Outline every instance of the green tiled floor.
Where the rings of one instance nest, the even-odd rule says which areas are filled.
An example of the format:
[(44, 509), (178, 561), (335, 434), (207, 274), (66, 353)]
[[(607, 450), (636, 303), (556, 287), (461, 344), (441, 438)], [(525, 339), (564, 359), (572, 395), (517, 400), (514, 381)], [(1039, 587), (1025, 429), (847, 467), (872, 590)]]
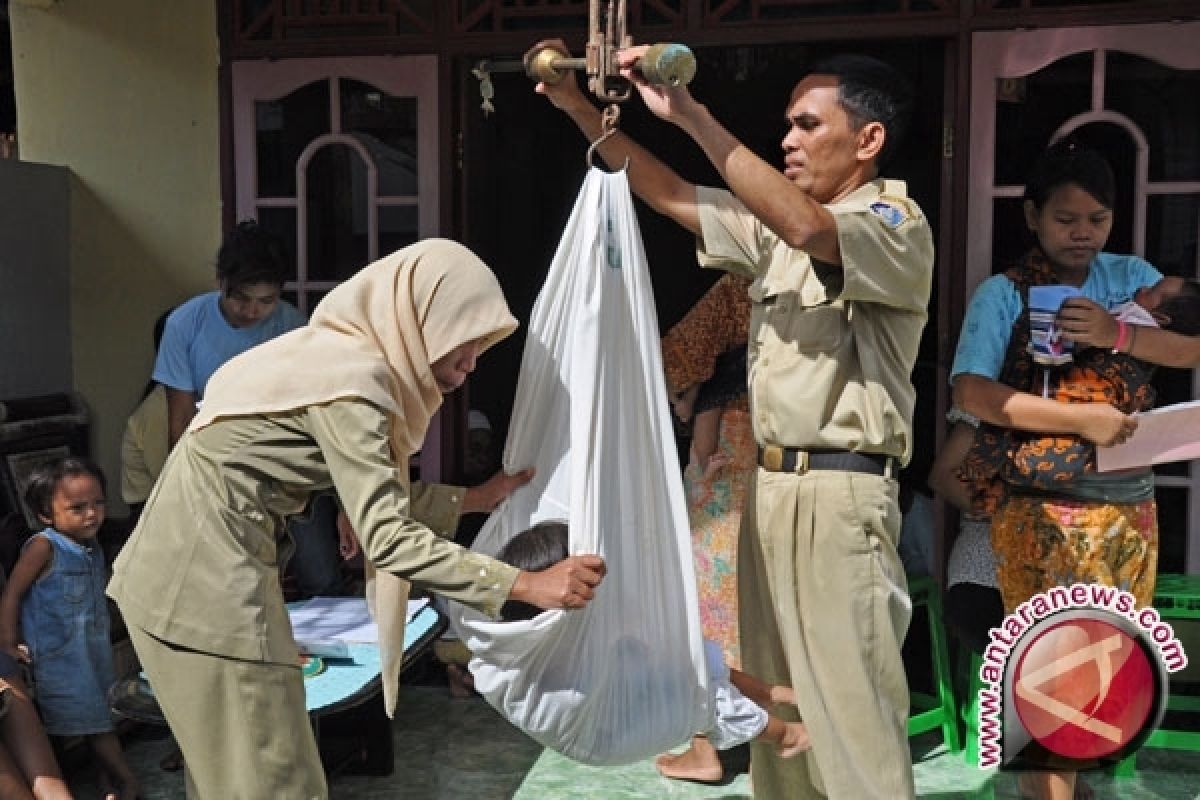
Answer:
[[(554, 800), (570, 798), (602, 798), (606, 800), (656, 800), (660, 798), (701, 798), (739, 800), (750, 797), (748, 776), (739, 773), (723, 786), (704, 786), (661, 779), (649, 761), (619, 768), (585, 768), (550, 751), (545, 751), (509, 725), (478, 698), (453, 700), (441, 686), (413, 686), (403, 689), (401, 717), (395, 722), (395, 772), (387, 777), (334, 776), (329, 787), (334, 800), (401, 798), (405, 800)], [(1018, 799), (1012, 775), (981, 772), (942, 750), (937, 737), (931, 734), (914, 740), (914, 768), (919, 797), (928, 800), (966, 800), (970, 798)], [(1119, 781), (1102, 774), (1087, 776), (1098, 800), (1195, 800), (1200, 797), (1200, 756), (1163, 750), (1141, 753), (1137, 778)], [(165, 800), (184, 797), (182, 774), (162, 772), (156, 764), (167, 748), (166, 741), (138, 735), (126, 743), (130, 759), (144, 782), (144, 800)], [(76, 784), (81, 800), (98, 795), (82, 780)]]

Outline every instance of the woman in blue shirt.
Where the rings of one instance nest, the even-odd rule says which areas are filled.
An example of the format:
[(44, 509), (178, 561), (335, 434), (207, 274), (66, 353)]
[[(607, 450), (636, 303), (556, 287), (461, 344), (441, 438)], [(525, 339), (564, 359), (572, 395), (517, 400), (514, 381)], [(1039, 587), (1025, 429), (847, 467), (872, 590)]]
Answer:
[[(1115, 182), (1111, 168), (1098, 153), (1066, 140), (1050, 147), (1036, 163), (1025, 190), (1025, 221), (1037, 241), (1021, 264), (982, 283), (968, 307), (952, 371), (954, 404), (985, 422), (965, 463), (962, 476), (976, 484), (979, 511), (994, 510), (991, 534), (1005, 610), (1011, 612), (1040, 591), (1076, 583), (1104, 583), (1132, 592), (1140, 606), (1152, 601), (1158, 548), (1153, 472), (1148, 468), (1118, 473), (1096, 473), (1093, 447), (1123, 443), (1137, 427), (1134, 413), (1152, 406), (1151, 364), (1190, 367), (1200, 363), (1200, 339), (1116, 321), (1109, 311), (1132, 300), (1138, 290), (1158, 283), (1162, 274), (1141, 258), (1101, 252), (1112, 229)], [(1028, 300), (1031, 286), (1064, 285), (1077, 288), (1079, 296), (1066, 300), (1055, 319), (1074, 358), (1067, 364), (1047, 363), (1031, 354)], [(1023, 790), (1039, 798), (1071, 798), (1076, 777), (1075, 771), (1029, 773), (1022, 779)], [(1016, 443), (1042, 441), (1042, 460), (1036, 472), (1023, 472), (1011, 457)]]

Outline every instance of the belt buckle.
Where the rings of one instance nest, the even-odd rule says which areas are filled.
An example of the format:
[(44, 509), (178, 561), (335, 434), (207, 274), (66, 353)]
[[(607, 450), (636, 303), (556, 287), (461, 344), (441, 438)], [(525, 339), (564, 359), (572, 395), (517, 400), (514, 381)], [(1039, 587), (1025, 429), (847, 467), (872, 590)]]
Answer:
[(792, 472), (798, 475), (804, 475), (810, 470), (810, 453), (806, 450), (795, 450), (796, 462)]
[(775, 445), (770, 445), (763, 448), (762, 455), (762, 465), (766, 470), (774, 472), (780, 472), (783, 468), (783, 449)]

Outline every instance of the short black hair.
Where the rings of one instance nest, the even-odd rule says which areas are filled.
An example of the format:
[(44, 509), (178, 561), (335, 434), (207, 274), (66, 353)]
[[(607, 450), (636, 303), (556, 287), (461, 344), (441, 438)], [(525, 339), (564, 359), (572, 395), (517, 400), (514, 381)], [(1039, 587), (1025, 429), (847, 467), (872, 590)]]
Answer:
[(153, 327), (153, 343), (156, 354), (159, 350), (164, 333), (166, 324), (169, 317), (176, 307), (172, 306), (166, 310), (157, 318)]
[(239, 223), (225, 238), (217, 254), (217, 277), (226, 290), (262, 283), (282, 286), (291, 274), (289, 259), (284, 243), (278, 236), (262, 227), (255, 220), (247, 219)]
[(48, 461), (36, 466), (30, 474), (24, 497), (29, 508), (40, 517), (49, 518), (53, 516), (52, 502), (55, 491), (62, 480), (68, 477), (83, 475), (90, 475), (99, 482), (102, 492), (106, 492), (106, 480), (100, 468), (92, 462), (84, 458), (73, 456), (65, 456)]
[(1116, 183), (1113, 171), (1107, 160), (1097, 151), (1069, 137), (1051, 144), (1037, 159), (1027, 179), (1023, 200), (1032, 202), (1034, 208), (1041, 209), (1053, 193), (1065, 186), (1077, 186), (1085, 191), (1106, 208), (1113, 209), (1116, 197)]
[[(540, 572), (566, 559), (569, 554), (569, 535), (566, 523), (559, 521), (543, 521), (517, 534), (502, 547), (495, 558), (527, 572)], [(544, 610), (528, 603), (509, 600), (501, 607), (500, 617), (505, 621), (513, 621), (532, 619)]]
[(878, 59), (861, 54), (848, 53), (835, 55), (818, 61), (809, 71), (809, 75), (830, 75), (838, 80), (839, 100), (856, 130), (871, 122), (881, 122), (886, 132), (883, 147), (876, 159), (876, 168), (881, 171), (888, 165), (902, 142), (911, 121), (915, 104), (915, 94), (911, 83), (892, 66)]
[(1172, 297), (1163, 300), (1155, 311), (1168, 317), (1169, 321), (1162, 327), (1173, 332), (1193, 336), (1200, 334), (1200, 282), (1194, 279), (1186, 279), (1183, 284), (1179, 293)]
[[(167, 322), (169, 317), (176, 307), (172, 306), (163, 312), (156, 320), (153, 329), (153, 337), (154, 351), (156, 356), (160, 349), (161, 341), (164, 335)], [(147, 382), (141, 396), (143, 400), (151, 393), (158, 384), (152, 377)]]

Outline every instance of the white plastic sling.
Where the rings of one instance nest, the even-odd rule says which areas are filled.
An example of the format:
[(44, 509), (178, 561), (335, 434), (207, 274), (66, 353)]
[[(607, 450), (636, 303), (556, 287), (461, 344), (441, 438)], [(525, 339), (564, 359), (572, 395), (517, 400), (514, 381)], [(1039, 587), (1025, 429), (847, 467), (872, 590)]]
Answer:
[(606, 559), (608, 575), (585, 611), (548, 611), (529, 621), (498, 623), (455, 603), (450, 617), (474, 656), (470, 664), (476, 687), (496, 709), (539, 742), (579, 761), (597, 765), (629, 763), (669, 749), (712, 724), (686, 509), (663, 379), (658, 328), (644, 252), (626, 176), (591, 169), (586, 179), (532, 314), (503, 461), (509, 471), (535, 465), (534, 482), (511, 496), (491, 517), (476, 540), (475, 548), (493, 554), (515, 534), (546, 518), (569, 521), (571, 553), (598, 553)]

